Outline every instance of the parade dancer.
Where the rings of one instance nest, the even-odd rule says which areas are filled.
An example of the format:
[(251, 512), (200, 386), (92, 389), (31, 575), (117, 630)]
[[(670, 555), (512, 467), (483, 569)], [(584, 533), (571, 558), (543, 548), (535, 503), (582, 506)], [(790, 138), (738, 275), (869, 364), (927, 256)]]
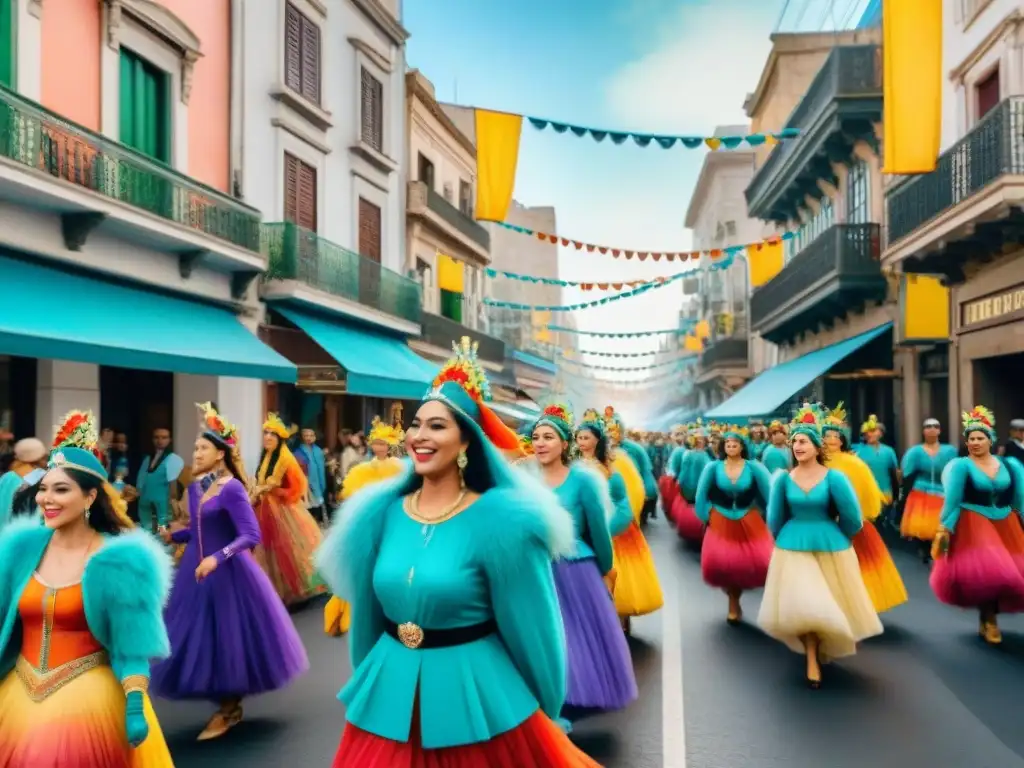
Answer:
[(793, 457), (788, 442), (787, 427), (780, 422), (776, 420), (769, 423), (768, 432), (770, 443), (762, 451), (760, 461), (773, 477), (779, 471), (789, 472), (793, 467)]
[(702, 542), (704, 535), (704, 525), (695, 513), (694, 507), (698, 483), (704, 468), (713, 460), (708, 452), (706, 433), (703, 427), (698, 426), (691, 431), (692, 446), (680, 463), (679, 473), (677, 478), (680, 491), (674, 504), (673, 517), (678, 535), (688, 543), (698, 545)]
[(292, 605), (302, 602), (325, 589), (316, 581), (313, 555), (322, 538), (321, 530), (305, 505), (308, 488), (306, 475), (285, 442), (293, 433), (276, 414), (270, 412), (263, 426), (263, 451), (251, 496), (261, 533), (261, 542), (254, 552), (257, 560), (267, 573), (285, 604)]
[(767, 428), (761, 421), (752, 421), (749, 430), (749, 437), (748, 446), (751, 460), (759, 461), (764, 450), (769, 444), (767, 440)]
[(167, 656), (170, 649), (161, 611), (170, 588), (172, 562), (150, 535), (133, 529), (122, 499), (112, 487), (97, 449), (98, 435), (90, 412), (71, 412), (59, 430), (36, 496), (46, 525), (28, 517), (13, 521), (0, 536), (0, 766), (7, 768), (173, 768), (173, 763), (148, 697), (150, 662)]
[(546, 485), (553, 489), (562, 507), (572, 515), (576, 540), (575, 554), (561, 558), (553, 563), (554, 579), (566, 633), (568, 678), (564, 716), (570, 719), (589, 713), (622, 709), (637, 698), (638, 692), (629, 649), (605, 578), (613, 582), (614, 551), (609, 527), (614, 511), (606, 477), (585, 462), (569, 462), (574, 433), (572, 412), (563, 404), (550, 404), (533, 426), (531, 442), (536, 459), (534, 463)]
[(702, 579), (710, 586), (724, 591), (728, 597), (727, 621), (733, 625), (742, 619), (741, 596), (743, 592), (764, 587), (773, 548), (773, 540), (764, 520), (772, 479), (762, 465), (749, 459), (748, 447), (743, 435), (734, 429), (724, 432), (720, 458), (707, 465), (700, 476), (695, 501), (695, 513), (707, 530), (701, 550)]
[(633, 440), (626, 438), (625, 426), (613, 406), (606, 406), (604, 413), (605, 421), (616, 420), (622, 432), (622, 438), (617, 447), (626, 453), (639, 471), (643, 486), (644, 496), (640, 519), (640, 524), (645, 525), (649, 517), (655, 516), (658, 497), (658, 488), (651, 461), (647, 451), (639, 444)]
[(687, 450), (686, 444), (687, 440), (686, 426), (677, 425), (672, 428), (670, 452), (665, 464), (664, 473), (659, 481), (659, 487), (662, 503), (662, 507), (668, 519), (674, 523), (673, 506), (679, 493), (679, 487), (677, 479), (681, 462)]
[(204, 429), (194, 444), (193, 469), (198, 478), (188, 488), (190, 528), (164, 533), (165, 541), (187, 542), (165, 613), (172, 650), (171, 657), (152, 668), (153, 692), (157, 697), (180, 700), (211, 700), (221, 705), (198, 737), (201, 741), (221, 737), (243, 720), (242, 698), (283, 688), (308, 668), (306, 652), (287, 612), (270, 581), (250, 552), (260, 541), (260, 529), (234, 456), (238, 440), (237, 429), (219, 415), (209, 402), (198, 406), (204, 415)]
[(347, 721), (333, 768), (479, 768), (594, 768), (597, 764), (578, 750), (554, 721), (563, 708), (567, 676), (565, 639), (551, 562), (574, 551), (573, 521), (550, 490), (507, 462), (502, 452), (518, 450), (518, 439), (487, 406), (491, 390), (468, 337), (462, 340), (420, 404), (405, 439), (413, 462), (400, 475), (354, 496), (331, 529), (316, 562), (333, 589), (354, 607), (349, 639), (353, 673), (339, 697), (345, 704)]
[(979, 633), (990, 645), (1000, 644), (1002, 637), (997, 620), (998, 614), (1024, 612), (1024, 535), (1020, 515), (1024, 507), (1024, 469), (1016, 459), (994, 456), (991, 449), (996, 443), (995, 418), (991, 411), (980, 405), (962, 415), (963, 433), (970, 455), (949, 462), (943, 479), (944, 497), (940, 526), (933, 543), (932, 556), (935, 561), (930, 577), (930, 584), (937, 598), (945, 604), (979, 610)]
[(874, 524), (882, 510), (882, 496), (873, 475), (865, 462), (851, 452), (849, 426), (846, 421), (846, 412), (841, 401), (833, 410), (822, 409), (822, 432), (826, 453), (826, 466), (842, 473), (850, 483), (857, 497), (864, 524), (851, 542), (857, 555), (864, 582), (877, 613), (881, 614), (907, 601), (908, 595), (905, 586), (886, 545)]
[(854, 453), (868, 465), (882, 494), (882, 520), (889, 519), (890, 524), (899, 524), (890, 518), (896, 491), (900, 488), (899, 473), (899, 461), (893, 448), (881, 442), (885, 429), (875, 414), (871, 414), (861, 427), (862, 442), (854, 448)]
[(820, 414), (807, 403), (796, 414), (790, 426), (790, 441), (797, 465), (791, 472), (779, 476), (773, 481), (768, 507), (768, 527), (776, 539), (757, 622), (766, 633), (806, 657), (806, 678), (811, 688), (821, 687), (821, 663), (855, 654), (858, 642), (883, 631), (862, 578), (851, 540), (863, 525), (858, 501), (848, 480), (842, 474), (825, 466)]
[(920, 542), (922, 560), (926, 563), (930, 561), (931, 543), (938, 532), (943, 503), (942, 475), (947, 465), (957, 457), (957, 449), (952, 445), (939, 442), (941, 427), (939, 420), (930, 417), (923, 424), (923, 442), (910, 448), (904, 455), (901, 463), (902, 485), (900, 524), (901, 536)]
[[(402, 461), (393, 455), (405, 437), (403, 430), (399, 427), (386, 425), (375, 415), (368, 436), (368, 441), (372, 456), (370, 460), (353, 466), (344, 480), (340, 495), (342, 503), (350, 499), (359, 490), (387, 479), (401, 472), (403, 468)], [(324, 610), (325, 633), (331, 636), (338, 636), (348, 631), (351, 623), (351, 615), (350, 606), (335, 594), (327, 603)]]

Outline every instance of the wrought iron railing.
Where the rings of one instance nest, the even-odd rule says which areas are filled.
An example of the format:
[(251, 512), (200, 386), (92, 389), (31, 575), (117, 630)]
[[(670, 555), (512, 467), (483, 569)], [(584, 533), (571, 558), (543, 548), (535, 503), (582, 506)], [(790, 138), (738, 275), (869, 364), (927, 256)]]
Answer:
[(895, 186), (887, 193), (888, 241), (891, 245), (932, 219), (960, 203), (1002, 176), (1024, 174), (1024, 97), (1012, 96), (1003, 101), (988, 114), (964, 137), (939, 157), (936, 171), (913, 177)]
[(505, 343), (501, 340), (490, 335), (469, 328), (460, 323), (440, 315), (424, 312), (422, 318), (422, 339), (431, 345), (445, 349), (450, 349), (453, 342), (459, 342), (462, 337), (466, 336), (479, 344), (478, 353), (481, 358), (496, 363), (504, 363), (505, 355)]
[(736, 362), (745, 366), (748, 358), (748, 338), (733, 338), (717, 338), (701, 355), (701, 367), (708, 368), (732, 362)]
[(803, 291), (829, 276), (844, 277), (877, 277), (884, 282), (879, 266), (880, 240), (880, 227), (876, 224), (836, 224), (829, 228), (799, 253), (770, 281), (753, 292), (750, 302), (752, 327), (757, 330), (766, 319), (791, 305)]
[(427, 191), (427, 206), (449, 224), (455, 228), (461, 233), (485, 249), (490, 249), (490, 234), (486, 228), (447, 200), (443, 196), (428, 186)]
[[(876, 96), (882, 97), (882, 72), (881, 49), (876, 45), (839, 46), (832, 50), (801, 100), (786, 123), (785, 127), (799, 129), (803, 132), (810, 128), (832, 101), (839, 99)], [(762, 166), (758, 169), (746, 190), (746, 200), (750, 203), (760, 198), (774, 182), (778, 174), (806, 136), (793, 140), (781, 142), (772, 151)]]
[(260, 248), (260, 213), (221, 192), (204, 185), (129, 147), (104, 137), (72, 122), (4, 87), (0, 87), (0, 156), (42, 173), (145, 211), (156, 216), (255, 252)]
[(264, 280), (296, 280), (312, 287), (414, 323), (420, 323), (422, 316), (422, 290), (419, 283), (384, 267), (379, 263), (344, 248), (290, 222), (264, 224), (262, 231), (262, 250), (269, 260)]

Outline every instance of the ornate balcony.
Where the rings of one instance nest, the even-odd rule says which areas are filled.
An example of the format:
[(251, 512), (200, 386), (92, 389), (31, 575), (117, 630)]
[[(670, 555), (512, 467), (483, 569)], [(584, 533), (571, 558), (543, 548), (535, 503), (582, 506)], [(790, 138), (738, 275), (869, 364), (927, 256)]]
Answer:
[(707, 371), (715, 369), (732, 368), (748, 368), (748, 339), (744, 337), (728, 337), (718, 339), (705, 349), (701, 356), (701, 368)]
[(909, 178), (893, 187), (887, 194), (888, 244), (882, 260), (887, 265), (900, 264), (903, 272), (944, 275), (950, 283), (963, 282), (966, 262), (984, 263), (999, 255), (1006, 243), (1018, 243), (1024, 240), (1024, 136), (1024, 97), (1014, 96), (1003, 101), (980, 121), (969, 133), (939, 157), (936, 171)]
[(750, 301), (752, 329), (764, 338), (776, 344), (792, 342), (800, 333), (816, 330), (820, 325), (830, 325), (850, 312), (860, 309), (869, 301), (885, 300), (888, 285), (879, 265), (880, 229), (878, 224), (837, 224), (828, 229), (798, 254), (769, 282), (754, 291)]
[(486, 228), (447, 200), (440, 194), (420, 181), (409, 181), (407, 193), (407, 210), (409, 214), (432, 228), (435, 232), (469, 252), (476, 261), (489, 262), (490, 234)]
[(800, 138), (778, 144), (755, 174), (745, 193), (751, 217), (770, 221), (783, 222), (798, 218), (798, 211), (805, 206), (805, 197), (820, 198), (819, 180), (834, 184), (838, 182), (832, 164), (847, 162), (851, 157), (855, 143), (861, 140), (878, 147), (873, 125), (882, 120), (882, 74), (881, 51), (878, 45), (854, 45), (834, 48), (784, 127), (800, 129)]
[[(290, 222), (267, 224), (263, 226), (262, 248), (268, 259), (268, 268), (264, 280), (264, 295), (280, 293), (274, 281), (292, 281), (353, 304), (418, 326), (422, 317), (422, 295), (419, 283), (384, 267), (379, 263), (344, 248)], [(361, 318), (373, 322), (375, 318), (362, 313)], [(283, 292), (289, 296), (293, 291), (284, 287)], [(343, 303), (338, 309), (345, 311)]]
[(440, 315), (424, 312), (422, 316), (422, 331), (421, 340), (431, 346), (445, 350), (450, 350), (453, 342), (458, 342), (463, 336), (467, 336), (473, 341), (479, 343), (478, 354), (482, 359), (495, 364), (503, 365), (505, 358), (505, 343), (499, 339), (484, 333), (468, 328), (460, 323)]

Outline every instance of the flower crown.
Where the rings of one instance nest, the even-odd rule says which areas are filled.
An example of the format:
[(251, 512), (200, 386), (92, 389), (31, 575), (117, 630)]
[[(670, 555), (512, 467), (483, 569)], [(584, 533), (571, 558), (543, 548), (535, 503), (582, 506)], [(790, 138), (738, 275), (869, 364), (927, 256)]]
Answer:
[(270, 432), (277, 435), (280, 439), (288, 439), (299, 430), (294, 425), (290, 427), (285, 424), (278, 414), (270, 412), (261, 428), (265, 432)]
[(844, 427), (847, 423), (847, 413), (844, 407), (844, 402), (840, 401), (833, 409), (825, 409), (825, 422), (827, 426)]
[(464, 336), (459, 344), (453, 343), (453, 355), (443, 366), (433, 381), (432, 389), (437, 389), (447, 382), (452, 382), (461, 386), (472, 399), (478, 403), (489, 402), (492, 398), (490, 386), (486, 375), (478, 359), (477, 353), (479, 344), (471, 341), (469, 337)]
[(569, 405), (562, 403), (551, 403), (544, 408), (542, 412), (541, 418), (550, 417), (560, 419), (570, 425), (574, 424), (574, 416)]
[(596, 409), (592, 408), (588, 408), (583, 414), (582, 419), (576, 428), (589, 428), (595, 431), (602, 437), (606, 431), (606, 424), (604, 419)]
[(868, 418), (861, 426), (861, 434), (863, 434), (879, 429), (879, 423), (876, 414), (870, 414)]
[(971, 411), (962, 413), (962, 423), (964, 435), (971, 431), (980, 430), (984, 431), (990, 435), (994, 434), (996, 422), (993, 413), (985, 407), (977, 404)]
[(769, 433), (776, 432), (781, 432), (785, 434), (787, 430), (785, 425), (781, 421), (777, 420), (772, 420), (768, 426)]
[(196, 406), (203, 414), (204, 420), (204, 429), (215, 436), (221, 441), (229, 445), (234, 445), (237, 439), (237, 428), (232, 424), (226, 421), (213, 406), (209, 401), (204, 403), (197, 403)]
[(74, 447), (89, 451), (100, 457), (98, 446), (99, 438), (94, 416), (91, 411), (85, 411), (73, 410), (65, 415), (62, 425), (56, 429), (55, 437), (52, 446), (54, 450), (62, 448)]
[(396, 446), (404, 440), (404, 432), (400, 427), (389, 425), (383, 422), (379, 416), (375, 416), (372, 421), (370, 430), (367, 437), (368, 442), (382, 441), (392, 446)]
[(820, 433), (823, 415), (818, 405), (805, 402), (795, 413), (790, 425), (790, 434), (799, 429), (808, 430), (812, 430)]

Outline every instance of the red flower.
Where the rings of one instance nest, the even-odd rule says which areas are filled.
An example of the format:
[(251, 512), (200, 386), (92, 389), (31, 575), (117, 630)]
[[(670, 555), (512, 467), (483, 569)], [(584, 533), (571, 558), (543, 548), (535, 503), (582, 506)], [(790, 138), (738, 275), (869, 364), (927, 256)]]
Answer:
[(811, 413), (805, 413), (801, 419), (801, 423), (806, 424), (815, 424), (815, 416)]
[(546, 415), (550, 415), (562, 418), (564, 415), (564, 410), (560, 406), (554, 405), (550, 405), (545, 408), (544, 413)]

